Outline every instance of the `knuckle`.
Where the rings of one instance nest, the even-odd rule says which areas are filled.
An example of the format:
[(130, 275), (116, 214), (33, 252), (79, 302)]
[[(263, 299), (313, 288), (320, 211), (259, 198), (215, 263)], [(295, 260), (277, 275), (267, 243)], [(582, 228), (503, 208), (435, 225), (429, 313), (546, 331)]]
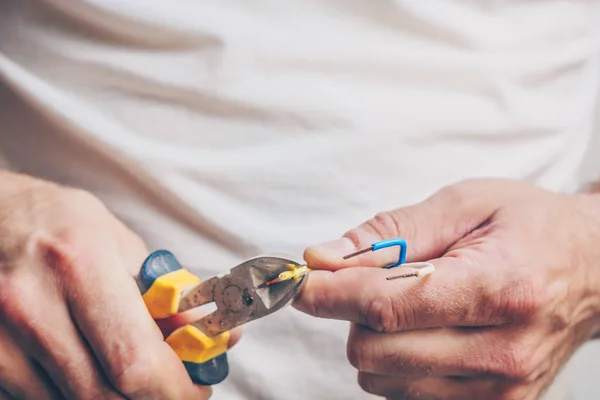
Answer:
[(145, 255), (149, 252), (146, 244), (144, 240), (137, 234), (131, 230), (127, 228), (126, 233), (127, 238), (126, 242), (128, 247), (137, 251)]
[(358, 383), (362, 390), (366, 392), (367, 393), (375, 395), (379, 394), (375, 382), (374, 376), (370, 374), (364, 373), (359, 373), (358, 376)]
[(364, 362), (363, 361), (363, 356), (361, 348), (360, 342), (354, 341), (348, 341), (347, 346), (346, 352), (347, 354), (347, 358), (351, 366), (360, 371), (362, 370)]
[(443, 203), (446, 204), (462, 205), (471, 201), (472, 198), (469, 194), (468, 187), (473, 183), (469, 180), (466, 180), (451, 184), (443, 187), (435, 194), (433, 195), (432, 199), (438, 200)]
[(312, 309), (308, 310), (310, 314), (316, 317), (321, 318), (327, 318), (333, 315), (333, 306), (331, 298), (329, 291), (319, 291), (314, 294), (313, 302), (309, 302), (311, 308)]
[(205, 399), (207, 400), (213, 397), (213, 391), (212, 387), (208, 386), (205, 387), (202, 388), (202, 389), (204, 396)]
[(475, 179), (468, 179), (444, 186), (426, 200), (435, 205), (439, 205), (443, 207), (443, 209), (447, 209), (449, 205), (455, 207), (459, 207), (464, 210), (468, 210), (475, 207), (472, 206), (477, 202), (477, 196), (474, 195), (474, 188), (479, 187), (479, 181)]
[[(380, 332), (395, 332), (399, 330), (400, 324), (399, 311), (396, 310), (395, 303), (389, 296), (383, 295), (375, 295), (372, 300), (364, 303), (365, 304), (363, 313), (366, 324), (368, 326), (375, 331)], [(404, 325), (410, 324), (405, 315), (404, 317)], [(398, 310), (408, 308), (401, 307), (397, 307)]]
[(8, 322), (9, 324), (19, 328), (30, 326), (34, 322), (31, 316), (31, 312), (28, 301), (32, 293), (39, 292), (35, 286), (35, 281), (28, 279), (19, 279), (12, 276), (3, 281), (0, 293), (0, 320)]
[(484, 302), (491, 305), (490, 310), (492, 313), (491, 319), (495, 320), (501, 323), (506, 322), (520, 322), (529, 320), (538, 313), (543, 306), (543, 300), (540, 296), (536, 294), (536, 284), (532, 281), (528, 279), (522, 279), (514, 282), (507, 286), (491, 298)]
[(388, 399), (399, 399), (408, 400), (424, 398), (418, 389), (411, 386), (413, 382), (405, 380), (398, 380), (394, 378), (360, 372), (358, 375), (357, 381), (360, 388), (365, 392), (374, 395), (384, 397)]
[[(49, 362), (66, 367), (71, 363), (76, 363), (78, 360), (64, 359), (61, 352), (51, 352), (56, 345), (57, 336), (52, 332), (51, 328), (43, 323), (44, 308), (31, 301), (44, 292), (44, 283), (33, 279), (12, 279), (8, 282), (4, 282), (0, 291), (0, 329), (5, 329), (0, 334), (0, 347), (19, 343), (26, 344), (28, 349), (34, 353), (39, 362)], [(76, 365), (71, 369), (76, 370)]]
[(499, 351), (495, 356), (492, 363), (489, 368), (491, 372), (495, 374), (504, 376), (509, 377), (519, 373), (518, 370), (522, 368), (522, 363), (525, 361), (522, 355), (521, 355), (516, 351), (512, 348), (507, 348), (509, 349)]
[(83, 230), (83, 229), (98, 231), (110, 225), (110, 222), (115, 219), (101, 200), (91, 193), (81, 189), (73, 188), (66, 188), (61, 190), (60, 195), (56, 196), (56, 202), (54, 205), (57, 209), (56, 215), (60, 215), (65, 224), (61, 224), (59, 220), (56, 225), (60, 229), (68, 229), (69, 227), (76, 226)]
[(62, 193), (64, 194), (61, 198), (62, 203), (71, 207), (73, 207), (77, 210), (82, 211), (92, 211), (96, 212), (101, 211), (106, 211), (106, 208), (102, 202), (94, 195), (88, 191), (76, 188), (65, 188)]
[(435, 361), (426, 357), (403, 350), (392, 352), (384, 358), (385, 368), (382, 372), (393, 371), (398, 379), (425, 379), (431, 375), (436, 364)]
[(534, 372), (535, 368), (533, 353), (535, 347), (523, 341), (517, 341), (497, 351), (489, 357), (490, 363), (483, 369), (484, 372), (514, 380), (525, 380)]
[(366, 342), (355, 336), (351, 336), (347, 345), (347, 357), (350, 364), (359, 371), (374, 372), (374, 354), (373, 350)]
[(85, 236), (82, 232), (75, 228), (68, 227), (56, 232), (52, 235), (41, 233), (36, 234), (32, 239), (40, 260), (51, 270), (56, 272), (58, 276), (72, 277), (76, 270), (92, 262), (91, 255), (86, 251)]
[(349, 239), (354, 243), (356, 248), (361, 248), (368, 244), (362, 242), (366, 232), (381, 239), (388, 239), (400, 235), (411, 236), (414, 231), (408, 212), (404, 209), (400, 208), (392, 211), (384, 211), (377, 214), (357, 227), (346, 232), (343, 236)]
[(366, 222), (366, 223), (379, 237), (384, 238), (388, 238), (393, 237), (399, 234), (400, 229), (400, 224), (399, 217), (402, 213), (402, 209), (400, 209), (393, 212), (389, 211), (385, 211), (377, 213), (372, 219)]
[(5, 320), (10, 319), (13, 312), (13, 305), (15, 301), (14, 295), (19, 293), (19, 291), (15, 290), (15, 286), (12, 282), (12, 278), (5, 278), (2, 282), (2, 287), (0, 291), (0, 320)]
[(354, 228), (344, 233), (343, 237), (344, 237), (348, 239), (353, 243), (354, 247), (354, 248), (359, 249), (365, 247), (365, 244), (362, 239), (364, 235), (363, 236), (362, 228), (362, 224), (359, 228)]
[(150, 353), (141, 350), (137, 348), (130, 348), (111, 360), (109, 367), (109, 379), (112, 385), (121, 393), (127, 396), (139, 396), (149, 391), (155, 377), (154, 375), (156, 363)]

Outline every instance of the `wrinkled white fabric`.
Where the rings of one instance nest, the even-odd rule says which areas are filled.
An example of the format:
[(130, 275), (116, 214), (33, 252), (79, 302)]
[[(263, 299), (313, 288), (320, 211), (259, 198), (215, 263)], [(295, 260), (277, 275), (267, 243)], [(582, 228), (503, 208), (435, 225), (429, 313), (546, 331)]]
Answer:
[[(247, 257), (272, 250), (300, 254), (307, 245), (336, 237), (377, 212), (419, 201), (442, 186), (467, 177), (486, 176), (521, 179), (558, 191), (573, 190), (576, 172), (590, 136), (598, 83), (600, 36), (600, 1), (567, 2), (378, 0), (366, 1), (316, 0), (203, 1), (193, 0), (4, 0), (0, 6), (0, 151), (11, 168), (91, 190), (145, 239), (151, 248), (168, 248), (204, 278), (222, 272)], [(290, 308), (246, 327), (244, 340), (230, 353), (231, 376), (215, 389), (215, 399), (370, 399), (356, 383), (356, 373), (346, 360), (347, 323), (314, 319)]]

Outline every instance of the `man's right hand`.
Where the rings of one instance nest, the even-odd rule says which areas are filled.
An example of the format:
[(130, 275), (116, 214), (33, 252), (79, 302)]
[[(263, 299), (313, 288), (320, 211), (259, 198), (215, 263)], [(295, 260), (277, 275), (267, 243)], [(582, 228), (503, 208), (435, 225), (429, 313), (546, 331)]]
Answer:
[(208, 399), (212, 389), (193, 385), (180, 359), (164, 341), (162, 333), (148, 312), (133, 277), (138, 271), (148, 252), (142, 240), (119, 221), (96, 198), (84, 191), (67, 188), (18, 174), (0, 172), (0, 399), (8, 398), (41, 400), (46, 399)]

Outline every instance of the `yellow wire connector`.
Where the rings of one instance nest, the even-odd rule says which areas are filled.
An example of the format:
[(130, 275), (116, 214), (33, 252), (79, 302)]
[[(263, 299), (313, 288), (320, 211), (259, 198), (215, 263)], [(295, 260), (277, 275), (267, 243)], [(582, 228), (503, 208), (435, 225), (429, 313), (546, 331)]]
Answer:
[(271, 280), (259, 285), (259, 288), (267, 287), (273, 284), (294, 279), (302, 276), (306, 274), (312, 270), (306, 266), (302, 266), (298, 267), (291, 264), (288, 266), (292, 269), (283, 272), (279, 274), (277, 278)]

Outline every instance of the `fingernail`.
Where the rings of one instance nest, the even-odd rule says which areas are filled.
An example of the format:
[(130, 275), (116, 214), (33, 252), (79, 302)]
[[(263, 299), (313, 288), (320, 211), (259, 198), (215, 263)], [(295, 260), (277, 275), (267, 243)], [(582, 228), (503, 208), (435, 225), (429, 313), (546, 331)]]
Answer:
[(342, 257), (347, 254), (354, 252), (356, 249), (354, 244), (349, 238), (342, 238), (326, 242), (310, 247), (312, 250), (320, 253), (333, 255)]
[(342, 257), (355, 251), (357, 251), (354, 244), (349, 238), (341, 238), (312, 246), (306, 249), (305, 256), (306, 262), (310, 265), (325, 265), (338, 264), (344, 261)]

